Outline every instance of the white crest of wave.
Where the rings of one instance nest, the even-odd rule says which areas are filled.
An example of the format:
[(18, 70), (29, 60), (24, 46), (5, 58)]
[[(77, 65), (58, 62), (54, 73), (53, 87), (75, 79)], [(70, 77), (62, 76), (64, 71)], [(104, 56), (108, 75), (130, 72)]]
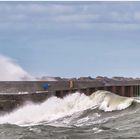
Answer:
[(130, 106), (134, 100), (133, 98), (125, 97), (114, 94), (108, 91), (100, 90), (95, 92), (89, 97), (94, 100), (94, 103), (98, 105), (98, 108), (105, 111), (109, 111), (120, 110), (124, 109)]
[(13, 81), (28, 80), (32, 80), (35, 79), (20, 67), (20, 66), (15, 63), (14, 62), (11, 58), (6, 57), (2, 55), (0, 55), (0, 68), (1, 66), (0, 71), (0, 81)]
[(10, 114), (4, 116), (0, 118), (0, 123), (8, 123), (21, 125), (32, 124), (36, 124), (43, 121), (47, 122), (55, 120), (59, 118), (61, 118), (68, 115), (72, 115), (73, 113), (85, 110), (92, 107), (93, 105), (93, 101), (87, 96), (83, 94), (76, 92), (76, 93), (68, 95), (62, 99), (61, 98), (53, 97), (50, 98), (43, 103), (38, 105), (33, 104), (29, 104), (15, 111)]
[(97, 91), (92, 94), (93, 95), (87, 96), (82, 93), (82, 94), (78, 92), (71, 94), (70, 94), (62, 99), (60, 98), (54, 97), (54, 96), (50, 98), (44, 102), (40, 104), (28, 104), (11, 113), (4, 116), (0, 117), (0, 123), (8, 123), (20, 125), (30, 125), (37, 124), (41, 122), (48, 122), (56, 120), (63, 117), (71, 115), (77, 112), (79, 113), (84, 110), (92, 108), (93, 109), (97, 108), (101, 110), (108, 111), (121, 110), (126, 108), (130, 106), (132, 103), (134, 99), (126, 97), (123, 97), (119, 96), (107, 91)]

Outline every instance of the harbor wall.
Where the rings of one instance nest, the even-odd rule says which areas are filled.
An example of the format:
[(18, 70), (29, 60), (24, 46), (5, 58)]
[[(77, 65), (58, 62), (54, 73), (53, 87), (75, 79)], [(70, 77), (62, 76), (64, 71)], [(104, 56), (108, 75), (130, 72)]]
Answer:
[[(57, 94), (61, 93), (63, 94), (70, 91), (70, 92), (79, 91), (89, 92), (92, 93), (97, 90), (107, 90), (115, 93), (118, 94), (120, 93), (120, 95), (130, 96), (127, 92), (131, 92), (131, 96), (136, 95), (139, 95), (140, 89), (140, 82), (139, 80), (135, 81), (125, 81), (127, 82), (121, 81), (107, 82), (94, 80), (90, 81), (70, 81), (66, 80), (68, 81), (0, 81), (0, 94), (8, 94), (6, 93), (12, 94), (25, 92), (32, 93), (48, 91), (50, 93), (57, 93)], [(48, 85), (47, 89), (44, 88), (45, 83), (46, 84)], [(124, 93), (125, 90), (125, 95)], [(124, 86), (124, 90), (123, 88)]]
[[(30, 92), (43, 91), (44, 89), (43, 85), (47, 83), (49, 86), (47, 90), (49, 91), (60, 90), (69, 90), (70, 88), (70, 81), (0, 81), (0, 93), (11, 93), (26, 92)], [(99, 87), (105, 85), (101, 82), (95, 81), (90, 82), (84, 81), (77, 81), (79, 82), (73, 81), (73, 88), (78, 89), (82, 88), (95, 87)]]
[[(62, 98), (68, 94), (70, 94), (76, 91), (78, 91), (86, 94), (87, 95), (91, 95), (94, 91), (101, 90), (105, 90), (110, 91), (121, 96), (134, 97), (140, 96), (140, 81), (125, 81), (127, 82), (118, 81), (110, 82), (100, 81), (94, 80), (96, 81), (0, 81), (0, 116), (2, 111), (7, 112), (11, 111), (23, 105), (24, 103), (29, 101), (37, 103), (42, 102), (50, 97), (54, 95), (55, 96)], [(44, 84), (48, 84), (48, 88), (44, 90)]]

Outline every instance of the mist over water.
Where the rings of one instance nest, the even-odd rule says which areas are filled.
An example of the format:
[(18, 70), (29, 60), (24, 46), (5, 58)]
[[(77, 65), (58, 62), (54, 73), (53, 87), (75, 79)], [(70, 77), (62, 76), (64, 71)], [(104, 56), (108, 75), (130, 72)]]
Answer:
[(0, 81), (17, 81), (28, 80), (26, 81), (30, 80), (34, 80), (34, 77), (32, 76), (24, 70), (10, 58), (8, 57), (6, 57), (2, 55), (0, 55)]

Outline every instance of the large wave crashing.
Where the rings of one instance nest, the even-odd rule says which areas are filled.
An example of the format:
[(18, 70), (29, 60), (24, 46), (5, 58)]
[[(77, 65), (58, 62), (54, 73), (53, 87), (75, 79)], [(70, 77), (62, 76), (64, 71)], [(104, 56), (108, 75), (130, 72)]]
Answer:
[[(66, 118), (71, 115), (71, 119), (77, 118), (77, 114), (79, 116), (82, 112), (86, 112), (86, 111), (91, 110), (89, 113), (86, 113), (85, 118), (82, 117), (82, 120), (88, 119), (89, 115), (93, 111), (91, 118), (94, 119), (99, 117), (98, 111), (103, 110), (104, 112), (109, 111), (121, 110), (126, 108), (130, 106), (133, 102), (134, 100), (133, 98), (123, 97), (119, 96), (107, 91), (99, 91), (95, 92), (90, 96), (76, 92), (77, 93), (70, 94), (62, 99), (56, 97), (52, 97), (48, 99), (44, 102), (40, 104), (32, 104), (34, 103), (27, 104), (21, 108), (9, 114), (0, 117), (0, 123), (7, 123), (21, 125), (31, 125), (38, 124), (42, 122), (48, 123), (51, 122), (61, 119), (62, 123), (70, 121)], [(79, 117), (76, 122), (80, 121)]]
[(104, 91), (105, 90), (101, 91), (97, 91), (89, 97), (93, 100), (94, 100), (94, 102), (97, 106), (98, 104), (99, 109), (106, 111), (108, 111), (121, 110), (126, 108), (130, 106), (134, 100), (135, 99), (131, 98), (120, 96), (116, 94), (114, 94), (108, 91)]
[(29, 80), (34, 80), (34, 78), (24, 70), (10, 58), (8, 57), (6, 57), (2, 55), (0, 55), (0, 68), (1, 66), (0, 71), (0, 81), (15, 81), (26, 80), (24, 81)]

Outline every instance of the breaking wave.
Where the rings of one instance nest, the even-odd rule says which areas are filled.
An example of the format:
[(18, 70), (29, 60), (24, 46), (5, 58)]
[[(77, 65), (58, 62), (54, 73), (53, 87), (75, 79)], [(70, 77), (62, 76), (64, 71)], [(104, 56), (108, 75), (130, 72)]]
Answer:
[(100, 109), (105, 111), (109, 111), (120, 110), (124, 109), (130, 106), (134, 100), (133, 98), (125, 97), (114, 94), (108, 91), (97, 91), (90, 96), (90, 97), (99, 108)]
[(82, 94), (78, 92), (71, 94), (68, 95), (62, 99), (56, 97), (52, 97), (48, 99), (44, 102), (40, 104), (37, 104), (29, 103), (15, 111), (9, 114), (0, 117), (0, 123), (7, 123), (21, 125), (33, 125), (41, 123), (41, 122), (50, 123), (57, 121), (57, 120), (61, 122), (69, 124), (71, 122), (75, 120), (78, 124), (82, 122), (89, 121), (89, 117), (92, 122), (97, 120), (101, 115), (100, 113), (99, 113), (102, 109), (104, 113), (113, 111), (118, 110), (122, 110), (129, 107), (135, 100), (133, 98), (123, 97), (119, 96), (107, 91), (97, 91), (92, 94), (93, 95), (87, 96), (82, 93)]
[(2, 55), (0, 55), (0, 68), (1, 66), (0, 71), (0, 81), (14, 81), (29, 80), (34, 80), (34, 78), (29, 74), (25, 71), (10, 58), (6, 57)]

